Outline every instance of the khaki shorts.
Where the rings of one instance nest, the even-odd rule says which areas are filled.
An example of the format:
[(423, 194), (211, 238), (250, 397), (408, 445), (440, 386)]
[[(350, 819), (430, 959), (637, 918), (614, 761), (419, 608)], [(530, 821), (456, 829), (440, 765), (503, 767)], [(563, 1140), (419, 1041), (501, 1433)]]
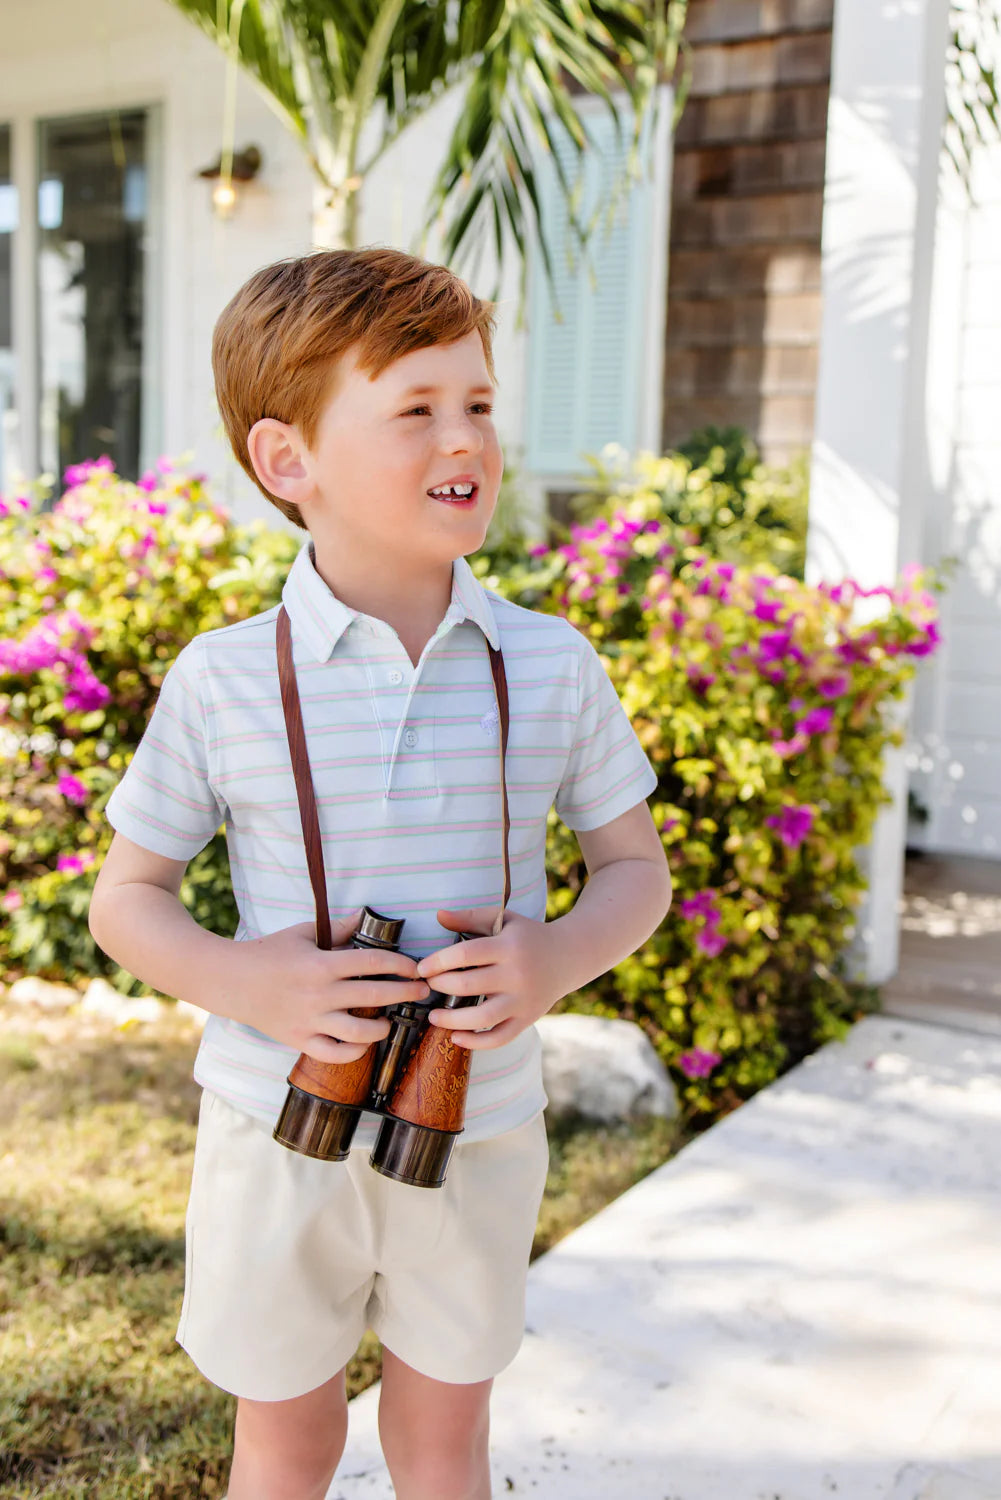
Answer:
[(237, 1396), (280, 1401), (311, 1391), (337, 1373), (354, 1352), (367, 1326), (403, 1361), (435, 1380), (467, 1384), (494, 1376), (514, 1358), (523, 1337), (527, 1264), (549, 1161), (543, 1115), (502, 1136), (454, 1147), (445, 1185), (438, 1190), (413, 1187), (382, 1176), (368, 1165), (369, 1150), (354, 1149), (343, 1163), (316, 1161), (275, 1143), (268, 1128), (205, 1090), (202, 1097), (186, 1226), (186, 1278), (177, 1339), (209, 1381)]

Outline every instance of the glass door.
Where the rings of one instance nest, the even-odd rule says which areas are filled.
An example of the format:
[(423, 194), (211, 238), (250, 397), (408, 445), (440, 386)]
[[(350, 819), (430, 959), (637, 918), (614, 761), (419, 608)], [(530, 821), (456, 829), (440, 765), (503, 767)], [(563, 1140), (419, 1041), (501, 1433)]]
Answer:
[(17, 219), (17, 201), (11, 167), (11, 128), (0, 124), (0, 494), (8, 486), (17, 463), (17, 455), (14, 450), (16, 433), (15, 396), (15, 374), (12, 325), (12, 241)]
[[(139, 477), (142, 436), (144, 345), (148, 323), (144, 316), (148, 280), (148, 111), (134, 110), (40, 121), (39, 126), (38, 254), (39, 459), (41, 468), (61, 478), (68, 465), (109, 453), (121, 475), (134, 479)], [(0, 348), (2, 352), (2, 310), (0, 306)]]

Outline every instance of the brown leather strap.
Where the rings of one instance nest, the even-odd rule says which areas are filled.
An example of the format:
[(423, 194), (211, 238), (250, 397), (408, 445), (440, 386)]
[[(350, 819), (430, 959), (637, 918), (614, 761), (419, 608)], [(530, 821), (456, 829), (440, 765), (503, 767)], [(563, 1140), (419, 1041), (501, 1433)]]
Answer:
[(297, 794), (308, 869), (314, 895), (316, 914), (316, 945), (319, 949), (330, 950), (332, 942), (321, 839), (312, 778), (293, 661), (289, 615), (282, 604), (277, 621), (277, 648), (279, 679), (288, 740)]
[(501, 931), (505, 909), (510, 898), (511, 878), (509, 855), (510, 818), (506, 781), (506, 759), (509, 725), (509, 708), (507, 682), (502, 653), (491, 646), (487, 641), (499, 718), (500, 763), (499, 774), (503, 813), (502, 845), (503, 849), (504, 883), (502, 903), (493, 927), (493, 936)]
[[(279, 679), (291, 761), (296, 787), (308, 870), (313, 891), (316, 911), (316, 947), (329, 951), (332, 944), (321, 836), (293, 660), (290, 619), (283, 604), (278, 612), (276, 639)], [(511, 888), (509, 847), (510, 819), (505, 768), (509, 729), (509, 707), (507, 683), (502, 653), (487, 643), (498, 711), (500, 759), (499, 777), (503, 808), (503, 845), (504, 890), (502, 903), (493, 929), (495, 934), (500, 931)]]

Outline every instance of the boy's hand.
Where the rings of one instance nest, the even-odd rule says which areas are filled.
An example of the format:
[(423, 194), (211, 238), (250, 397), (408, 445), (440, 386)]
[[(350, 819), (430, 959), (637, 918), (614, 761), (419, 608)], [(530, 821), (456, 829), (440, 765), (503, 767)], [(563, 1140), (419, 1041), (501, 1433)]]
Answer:
[[(238, 1001), (225, 1012), (295, 1050), (323, 1062), (346, 1063), (359, 1058), (371, 1044), (388, 1035), (390, 1022), (382, 1017), (365, 1018), (349, 1014), (349, 1009), (387, 1006), (428, 997), (430, 987), (416, 976), (416, 961), (404, 953), (347, 947), (361, 917), (361, 911), (331, 924), (332, 950), (320, 950), (315, 943), (315, 922), (302, 922), (259, 939), (236, 944), (243, 972), (237, 976)], [(399, 980), (372, 977), (399, 974)]]
[[(486, 999), (477, 1007), (431, 1010), (430, 1022), (451, 1032), (452, 1042), (476, 1051), (500, 1047), (513, 1040), (570, 990), (563, 980), (562, 942), (554, 924), (535, 921), (507, 909), (500, 933), (454, 944), (425, 957), (417, 966), (417, 973), (433, 982), (435, 990), (465, 996), (486, 995)], [(437, 911), (439, 924), (452, 931), (478, 931), (489, 925), (480, 911), (469, 910)]]

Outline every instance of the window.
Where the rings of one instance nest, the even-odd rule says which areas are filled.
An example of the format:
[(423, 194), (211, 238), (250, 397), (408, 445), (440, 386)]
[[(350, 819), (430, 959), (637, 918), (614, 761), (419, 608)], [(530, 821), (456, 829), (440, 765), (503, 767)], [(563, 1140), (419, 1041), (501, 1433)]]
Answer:
[(141, 441), (148, 229), (147, 111), (134, 110), (41, 121), (38, 132), (38, 275), (39, 459), (41, 468), (61, 477), (67, 465), (107, 453), (114, 459), (119, 473), (133, 479), (139, 476)]
[[(662, 126), (656, 141), (649, 126), (643, 146), (644, 176), (620, 200), (610, 227), (603, 221), (593, 233), (588, 253), (594, 276), (579, 256), (569, 265), (570, 223), (552, 161), (544, 161), (540, 170), (543, 211), (550, 230), (557, 310), (540, 257), (533, 263), (530, 289), (525, 464), (532, 475), (570, 477), (587, 469), (583, 456), (616, 441), (631, 451), (660, 442), (660, 384), (663, 354), (667, 216), (666, 122), (671, 108), (666, 97), (661, 100)], [(599, 201), (606, 200), (624, 171), (630, 126), (624, 118), (621, 144), (606, 109), (585, 116), (593, 147), (585, 153), (581, 181), (582, 214), (586, 217)], [(565, 135), (557, 149), (571, 179), (578, 170), (576, 153)]]
[(11, 172), (11, 131), (9, 126), (0, 125), (0, 492), (7, 488), (17, 461), (14, 440), (15, 432), (14, 399), (15, 374), (12, 321), (13, 294), (12, 289), (12, 242), (17, 219), (17, 200)]

